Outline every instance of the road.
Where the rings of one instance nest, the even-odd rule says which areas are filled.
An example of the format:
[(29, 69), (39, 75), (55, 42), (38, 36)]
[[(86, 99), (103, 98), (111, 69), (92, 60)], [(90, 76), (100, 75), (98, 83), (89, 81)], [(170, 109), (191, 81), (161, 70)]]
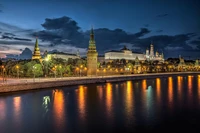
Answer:
[(104, 78), (121, 77), (127, 77), (132, 76), (130, 77), (145, 76), (158, 75), (162, 75), (179, 74), (190, 74), (195, 73), (200, 74), (200, 72), (171, 72), (167, 73), (156, 73), (140, 74), (124, 75), (118, 75), (102, 76), (86, 77), (87, 76), (79, 77), (65, 77), (59, 78), (61, 77), (53, 78), (34, 78), (36, 79), (32, 78), (19, 78), (21, 79), (13, 78), (8, 78), (6, 79), (8, 80), (3, 82), (3, 78), (1, 76), (0, 79), (0, 85), (9, 84), (14, 84), (25, 83), (42, 82), (57, 81), (78, 80), (83, 79), (100, 78)]

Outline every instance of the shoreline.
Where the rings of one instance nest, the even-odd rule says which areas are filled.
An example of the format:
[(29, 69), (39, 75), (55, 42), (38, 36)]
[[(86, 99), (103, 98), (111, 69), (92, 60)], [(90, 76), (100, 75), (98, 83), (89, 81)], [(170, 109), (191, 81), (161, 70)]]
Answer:
[[(196, 74), (200, 74), (200, 72), (173, 72), (169, 73), (154, 73), (142, 74), (124, 75), (120, 75), (104, 76), (86, 77), (70, 77), (62, 78), (55, 80), (55, 78), (48, 79), (48, 80), (44, 78), (35, 82), (27, 82), (27, 79), (26, 82), (10, 83), (4, 84), (0, 86), (0, 93), (4, 93), (22, 91), (26, 91), (30, 90), (43, 89), (57, 87), (61, 87), (73, 85), (78, 85), (89, 84), (98, 83), (117, 82), (125, 81), (130, 80), (150, 79), (153, 78), (160, 78), (170, 76), (176, 76), (180, 75), (184, 76), (185, 75)], [(15, 79), (16, 81), (18, 80), (16, 79)]]

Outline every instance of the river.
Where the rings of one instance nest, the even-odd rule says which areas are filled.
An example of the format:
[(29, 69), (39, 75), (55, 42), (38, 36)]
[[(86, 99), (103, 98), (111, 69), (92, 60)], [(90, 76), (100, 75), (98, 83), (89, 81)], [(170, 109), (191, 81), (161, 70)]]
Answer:
[(20, 92), (0, 95), (0, 133), (83, 133), (104, 133), (119, 132), (123, 133), (132, 132), (179, 132), (183, 131), (194, 132), (198, 132), (200, 120), (200, 75), (190, 75), (186, 76), (174, 76), (163, 78), (148, 79), (121, 82), (100, 84), (92, 84), (75, 86), (61, 87), (41, 90)]

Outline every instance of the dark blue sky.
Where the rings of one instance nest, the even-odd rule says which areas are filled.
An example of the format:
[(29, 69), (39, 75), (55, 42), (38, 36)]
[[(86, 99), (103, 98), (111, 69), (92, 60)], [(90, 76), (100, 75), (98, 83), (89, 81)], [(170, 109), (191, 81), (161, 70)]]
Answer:
[[(200, 33), (200, 0), (104, 0), (31, 0), (0, 0), (0, 10), (3, 10), (0, 14), (0, 32), (4, 33), (7, 32), (11, 32), (21, 38), (27, 38), (33, 40), (33, 36), (29, 36), (26, 32), (21, 33), (17, 32), (15, 28), (17, 28), (34, 32), (40, 32), (36, 34), (40, 36), (41, 31), (45, 29), (49, 34), (49, 30), (44, 28), (41, 24), (44, 24), (46, 18), (53, 19), (61, 18), (64, 16), (68, 17), (75, 21), (80, 28), (79, 32), (83, 31), (85, 35), (92, 25), (93, 25), (98, 35), (113, 34), (113, 29), (121, 29), (128, 34), (135, 34), (139, 32), (142, 27), (149, 31), (138, 37), (133, 40), (128, 38), (126, 42), (124, 36), (117, 42), (113, 42), (112, 49), (115, 43), (115, 49), (120, 48), (121, 44), (125, 43), (134, 49), (141, 46), (141, 51), (143, 51), (143, 42), (153, 41), (159, 45), (162, 41), (159, 42), (160, 38), (164, 40), (163, 44), (165, 44), (162, 51), (165, 49), (170, 56), (169, 49), (174, 47), (175, 49), (182, 50), (183, 53), (187, 53), (188, 45), (190, 51), (194, 50), (197, 51), (200, 46), (198, 38)], [(4, 37), (5, 38), (1, 38), (0, 46), (11, 45), (15, 45), (14, 48), (16, 54), (19, 49), (23, 49), (26, 47), (32, 48), (29, 43), (22, 45), (13, 42), (10, 44), (2, 43), (6, 40), (11, 41)], [(72, 41), (69, 44), (65, 43), (60, 45), (65, 45), (66, 47), (81, 48), (83, 53), (84, 53), (86, 46), (85, 44), (81, 46)], [(50, 39), (39, 37), (42, 41), (44, 48), (48, 49), (48, 43), (55, 43)], [(58, 43), (52, 45), (51, 49), (58, 48)], [(71, 40), (70, 36), (63, 36), (60, 38)], [(110, 32), (100, 30), (99, 28), (107, 28)], [(187, 38), (189, 33), (193, 33), (192, 37)], [(2, 50), (1, 47), (0, 52), (4, 53), (10, 53)], [(106, 49), (100, 48), (101, 53)], [(162, 37), (166, 35), (169, 41), (165, 38)], [(113, 39), (116, 36), (111, 35)], [(65, 30), (73, 30), (65, 28)], [(158, 50), (162, 49), (158, 46)], [(98, 47), (98, 40), (97, 42), (97, 49)], [(14, 28), (8, 28), (13, 26)], [(184, 35), (186, 36), (179, 36)]]

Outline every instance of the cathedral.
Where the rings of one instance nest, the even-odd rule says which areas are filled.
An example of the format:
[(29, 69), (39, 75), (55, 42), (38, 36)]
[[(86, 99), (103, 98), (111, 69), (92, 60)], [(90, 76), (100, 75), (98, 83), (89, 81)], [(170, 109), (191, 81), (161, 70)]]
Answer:
[(153, 61), (155, 60), (160, 61), (164, 61), (164, 57), (163, 53), (161, 54), (157, 52), (154, 53), (154, 47), (152, 43), (150, 45), (150, 49), (151, 50), (147, 49), (145, 54), (141, 53), (133, 52), (129, 49), (124, 46), (124, 48), (118, 51), (116, 50), (112, 50), (105, 53), (105, 60), (109, 60), (122, 59), (131, 60), (135, 60), (137, 56), (138, 59), (143, 61), (144, 60)]

